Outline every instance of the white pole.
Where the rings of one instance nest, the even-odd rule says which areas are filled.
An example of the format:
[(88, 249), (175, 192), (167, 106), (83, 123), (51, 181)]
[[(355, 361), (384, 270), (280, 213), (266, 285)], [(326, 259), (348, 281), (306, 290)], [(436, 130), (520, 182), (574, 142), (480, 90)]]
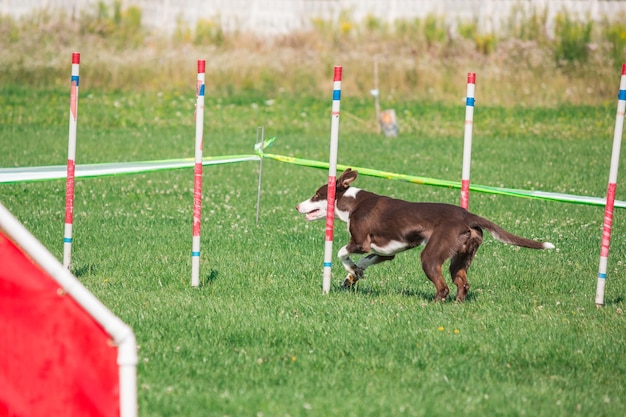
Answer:
[(194, 288), (199, 286), (200, 254), (200, 235), (201, 217), (202, 195), (202, 159), (203, 137), (204, 115), (205, 79), (205, 60), (198, 60), (197, 65), (197, 97), (195, 117), (196, 121), (195, 152), (194, 181), (194, 196), (193, 219), (192, 244), (192, 280), (191, 284)]
[(137, 347), (135, 337), (130, 327), (123, 325), (127, 328), (123, 339), (115, 342), (118, 344), (118, 354), (117, 363), (119, 367), (120, 395), (120, 417), (133, 417), (137, 416), (137, 373), (136, 368), (138, 360), (137, 355)]
[(475, 86), (476, 74), (474, 73), (468, 73), (467, 86), (466, 109), (465, 121), (464, 138), (463, 163), (462, 171), (461, 194), (461, 207), (467, 210), (469, 205), (470, 166), (471, 162), (472, 133), (473, 123)]
[(608, 256), (610, 243), (616, 187), (619, 164), (620, 152), (626, 104), (626, 64), (623, 64), (618, 97), (618, 102), (614, 132), (612, 153), (607, 191), (602, 238), (597, 287), (595, 301), (598, 307), (602, 306), (604, 302), (604, 292), (607, 273)]
[(324, 258), (323, 281), (323, 293), (329, 293), (331, 282), (332, 256), (333, 235), (335, 202), (336, 182), (336, 173), (338, 146), (339, 123), (342, 73), (342, 66), (335, 66), (334, 70), (333, 93), (330, 144), (328, 187), (327, 212), (326, 220)]
[[(257, 195), (256, 218), (256, 223), (258, 226), (261, 199), (262, 181), (263, 156), (259, 157), (259, 171), (258, 180)], [(262, 156), (264, 141), (264, 127), (257, 127), (257, 140), (256, 147)]]
[(71, 81), (70, 100), (69, 131), (68, 146), (67, 176), (66, 181), (66, 205), (65, 216), (64, 239), (64, 246), (63, 265), (66, 269), (70, 269), (71, 257), (73, 218), (75, 175), (75, 163), (76, 143), (77, 121), (78, 101), (79, 77), (80, 53), (72, 53)]
[(381, 132), (380, 108), (379, 99), (380, 93), (379, 89), (378, 76), (378, 59), (376, 56), (374, 59), (374, 88), (371, 92), (375, 99), (375, 108), (376, 126), (376, 130), (379, 135)]

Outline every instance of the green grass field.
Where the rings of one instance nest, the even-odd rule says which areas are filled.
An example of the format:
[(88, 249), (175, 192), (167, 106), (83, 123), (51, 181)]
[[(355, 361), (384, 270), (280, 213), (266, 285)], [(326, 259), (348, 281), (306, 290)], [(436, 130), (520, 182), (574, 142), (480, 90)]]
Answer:
[[(594, 298), (604, 208), (472, 193), (469, 208), (519, 235), (554, 242), (556, 251), (532, 251), (506, 246), (487, 236), (469, 273), (470, 293), (465, 303), (433, 303), (434, 287), (420, 270), (419, 249), (398, 256), (394, 261), (370, 269), (356, 291), (338, 288), (345, 274), (335, 257), (331, 293), (321, 294), (324, 222), (307, 223), (294, 208), (326, 180), (327, 171), (265, 160), (259, 225), (255, 223), (258, 163), (250, 162), (204, 168), (201, 287), (190, 288), (193, 173), (191, 169), (77, 180), (72, 272), (135, 331), (139, 346), (138, 391), (140, 416), (446, 416), (452, 414), (474, 416), (623, 416), (626, 408), (625, 319), (624, 210), (616, 209), (604, 309), (595, 309)], [(615, 113), (615, 106), (491, 107), (478, 103), (475, 112), (472, 183), (603, 197), (606, 190)], [(80, 91), (77, 164), (193, 157), (195, 96), (193, 90), (158, 93)], [(343, 95), (338, 163), (457, 181), (461, 175), (464, 105), (402, 101), (393, 104), (400, 122), (400, 137), (388, 139), (374, 133), (372, 101)], [(206, 99), (204, 156), (253, 153), (257, 126), (265, 126), (266, 137), (278, 136), (271, 152), (324, 161), (328, 159), (331, 96), (326, 100), (276, 96), (271, 103), (242, 96)], [(67, 159), (68, 89), (0, 88), (0, 167), (64, 165)], [(0, 200), (61, 260), (65, 182), (0, 184)], [(459, 191), (361, 176), (355, 186), (405, 199), (459, 204)], [(345, 225), (336, 225), (335, 252), (347, 239)], [(626, 200), (625, 188), (618, 186), (617, 199)]]

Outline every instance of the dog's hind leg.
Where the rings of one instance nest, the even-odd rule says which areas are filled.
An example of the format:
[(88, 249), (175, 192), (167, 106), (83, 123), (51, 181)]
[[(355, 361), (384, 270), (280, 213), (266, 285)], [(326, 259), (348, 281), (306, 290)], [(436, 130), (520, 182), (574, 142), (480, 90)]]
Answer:
[(463, 235), (463, 241), (458, 251), (452, 258), (450, 264), (450, 271), (451, 277), (457, 288), (456, 302), (463, 301), (466, 297), (470, 287), (467, 281), (467, 272), (478, 249), (482, 242), (482, 230), (478, 229), (472, 229)]
[(435, 297), (435, 301), (444, 301), (449, 293), (449, 289), (445, 282), (442, 273), (442, 266), (446, 259), (449, 257), (450, 249), (449, 239), (433, 233), (433, 234), (421, 254), (422, 267), (426, 275), (436, 287), (437, 293)]

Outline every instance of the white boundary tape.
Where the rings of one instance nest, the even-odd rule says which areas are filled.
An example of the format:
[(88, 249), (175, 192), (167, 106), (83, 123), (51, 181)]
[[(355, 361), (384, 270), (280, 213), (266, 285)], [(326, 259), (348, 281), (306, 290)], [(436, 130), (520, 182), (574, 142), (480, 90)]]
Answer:
[[(194, 158), (171, 161), (152, 161), (121, 163), (85, 164), (76, 166), (75, 178), (83, 178), (138, 173), (171, 169), (175, 169), (190, 168), (194, 166)], [(4, 168), (0, 169), (0, 183), (8, 183), (62, 179), (66, 178), (67, 175), (66, 166), (46, 166), (11, 168)], [(202, 165), (212, 165), (248, 161), (258, 161), (261, 157), (254, 155), (244, 155), (215, 159), (205, 158)]]
[[(86, 178), (124, 174), (131, 174), (172, 169), (194, 168), (194, 158), (180, 160), (131, 162), (127, 163), (108, 163), (76, 166), (76, 177)], [(469, 188), (477, 192), (547, 200), (601, 206), (605, 206), (606, 198), (539, 191), (535, 190), (531, 191), (507, 188), (483, 186), (474, 184)], [(61, 179), (67, 178), (66, 166), (61, 165), (57, 166), (47, 166), (8, 168), (0, 168), (0, 184)], [(412, 183), (435, 186), (443, 186), (451, 188), (460, 188), (460, 183), (449, 181), (444, 184), (439, 184), (436, 180), (365, 169), (354, 166), (352, 168), (358, 170), (363, 175), (381, 177), (391, 179), (398, 179)], [(203, 165), (214, 165), (250, 161), (259, 161), (262, 157), (258, 155), (239, 155), (237, 156), (209, 157), (203, 159)], [(264, 154), (264, 156), (278, 161), (319, 168), (327, 168), (327, 163), (309, 160), (301, 160), (296, 158), (270, 154)], [(615, 200), (614, 207), (619, 208), (626, 208), (626, 201)], [(380, 175), (373, 175), (374, 171)], [(342, 164), (341, 169), (345, 169)]]

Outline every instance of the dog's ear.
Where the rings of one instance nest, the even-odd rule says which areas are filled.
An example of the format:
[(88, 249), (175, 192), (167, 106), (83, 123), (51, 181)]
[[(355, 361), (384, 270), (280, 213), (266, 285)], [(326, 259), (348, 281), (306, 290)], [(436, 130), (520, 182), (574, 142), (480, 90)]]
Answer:
[(353, 181), (357, 178), (358, 172), (349, 168), (347, 168), (341, 175), (337, 181), (337, 189), (340, 190), (344, 190), (348, 188)]

